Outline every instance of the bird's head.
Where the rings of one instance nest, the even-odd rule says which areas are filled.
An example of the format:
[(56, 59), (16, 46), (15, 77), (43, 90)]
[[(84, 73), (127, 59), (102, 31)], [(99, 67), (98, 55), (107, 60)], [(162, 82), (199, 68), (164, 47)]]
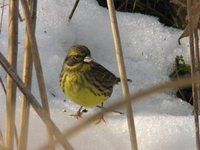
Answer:
[(87, 63), (91, 62), (92, 60), (91, 55), (89, 50), (86, 46), (82, 45), (75, 45), (71, 47), (70, 48), (66, 57), (65, 62), (68, 66), (74, 66), (78, 64)]

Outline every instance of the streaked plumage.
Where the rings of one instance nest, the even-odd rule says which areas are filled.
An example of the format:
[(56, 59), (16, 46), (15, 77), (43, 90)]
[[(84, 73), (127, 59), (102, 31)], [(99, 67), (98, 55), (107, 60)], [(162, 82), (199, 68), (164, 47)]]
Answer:
[(100, 104), (106, 100), (111, 96), (113, 90), (113, 86), (121, 80), (101, 65), (93, 61), (90, 56), (91, 56), (89, 49), (85, 46), (81, 45), (75, 45), (70, 48), (66, 57), (64, 61), (62, 69), (60, 75), (60, 84), (61, 88), (67, 97), (75, 103), (85, 107), (91, 107)]

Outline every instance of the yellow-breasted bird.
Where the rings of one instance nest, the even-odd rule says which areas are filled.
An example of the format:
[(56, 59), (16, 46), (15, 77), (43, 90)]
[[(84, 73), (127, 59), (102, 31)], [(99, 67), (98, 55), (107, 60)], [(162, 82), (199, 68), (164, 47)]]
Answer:
[(81, 106), (79, 110), (78, 110), (76, 114), (70, 115), (75, 117), (77, 117), (75, 118), (81, 117), (82, 113), (81, 110), (83, 106), (86, 107), (92, 107), (104, 102), (106, 100), (111, 96), (113, 90), (113, 86), (121, 80), (101, 65), (92, 60), (91, 56), (90, 51), (86, 46), (82, 45), (75, 45), (70, 48), (66, 57), (64, 61), (62, 69), (60, 75), (60, 86), (63, 91), (68, 98), (77, 104)]

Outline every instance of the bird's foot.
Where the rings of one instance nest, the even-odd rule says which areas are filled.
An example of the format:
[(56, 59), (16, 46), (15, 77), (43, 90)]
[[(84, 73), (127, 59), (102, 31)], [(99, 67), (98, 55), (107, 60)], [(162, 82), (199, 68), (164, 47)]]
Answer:
[(72, 117), (76, 118), (77, 119), (82, 118), (82, 112), (78, 112), (74, 114), (69, 115)]
[(102, 120), (105, 124), (106, 122), (104, 118), (104, 115), (102, 113), (97, 120), (96, 124), (98, 124), (102, 122)]
[(78, 111), (74, 114), (69, 115), (77, 119), (82, 118), (82, 114), (83, 114), (81, 110), (82, 110), (83, 107), (81, 106)]

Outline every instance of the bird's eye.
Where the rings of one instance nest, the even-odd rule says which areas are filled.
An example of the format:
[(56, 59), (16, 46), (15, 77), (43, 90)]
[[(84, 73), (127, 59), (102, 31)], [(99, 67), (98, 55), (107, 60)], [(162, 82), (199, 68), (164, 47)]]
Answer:
[(79, 55), (74, 55), (75, 60), (76, 59), (80, 59), (82, 57)]

